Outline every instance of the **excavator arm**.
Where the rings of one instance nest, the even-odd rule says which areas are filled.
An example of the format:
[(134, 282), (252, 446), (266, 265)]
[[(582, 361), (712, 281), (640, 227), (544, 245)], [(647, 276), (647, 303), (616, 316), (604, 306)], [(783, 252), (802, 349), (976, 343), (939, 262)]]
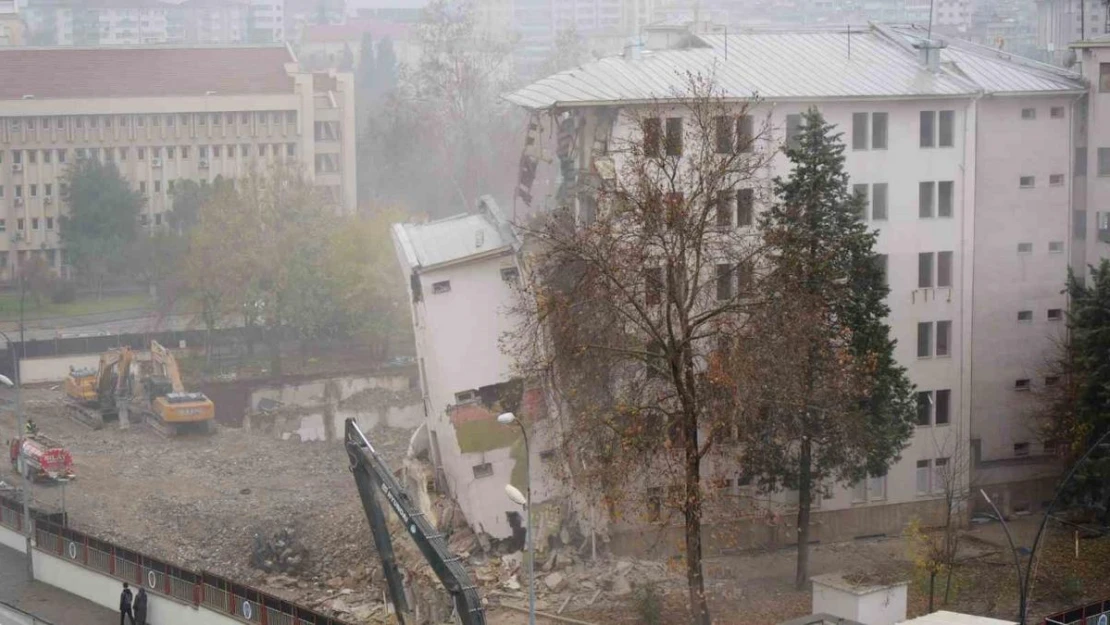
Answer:
[(184, 393), (185, 389), (181, 377), (175, 358), (171, 352), (157, 342), (152, 340), (151, 343), (151, 357), (153, 366), (157, 373), (169, 379), (174, 393)]
[(394, 553), (384, 511), (377, 494), (381, 493), (394, 511), (437, 577), (452, 597), (457, 615), (462, 625), (485, 625), (485, 612), (476, 588), (459, 558), (451, 554), (443, 537), (416, 507), (353, 419), (347, 419), (345, 426), (345, 444), (361, 501), (371, 528), (376, 548), (381, 559), (390, 594), (400, 624), (405, 625), (404, 613), (411, 614), (404, 592), (401, 575)]

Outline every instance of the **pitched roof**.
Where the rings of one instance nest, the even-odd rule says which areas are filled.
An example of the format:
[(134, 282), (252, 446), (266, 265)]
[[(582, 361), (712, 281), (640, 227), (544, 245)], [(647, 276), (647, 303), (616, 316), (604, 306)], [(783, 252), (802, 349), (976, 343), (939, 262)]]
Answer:
[(947, 63), (937, 72), (930, 72), (922, 65), (912, 45), (917, 33), (911, 30), (895, 32), (880, 26), (800, 31), (750, 31), (737, 34), (696, 36), (689, 47), (642, 52), (638, 58), (608, 57), (544, 78), (505, 97), (526, 109), (636, 101), (642, 102), (680, 97), (688, 90), (688, 74), (712, 75), (727, 98), (803, 99), (898, 97), (959, 97), (987, 91), (1056, 91), (1083, 88), (1077, 76), (995, 54), (971, 45), (948, 48), (941, 56)]
[(284, 64), (294, 60), (285, 46), (217, 47), (160, 47), (45, 48), (0, 48), (0, 99), (18, 99), (31, 94), (37, 99), (56, 99), (203, 95), (210, 91), (222, 94), (292, 93), (293, 80), (285, 71)]
[(425, 269), (470, 258), (512, 249), (517, 243), (515, 236), (491, 198), (483, 197), (479, 205), (479, 212), (475, 214), (462, 214), (422, 224), (394, 224), (394, 235), (410, 267)]

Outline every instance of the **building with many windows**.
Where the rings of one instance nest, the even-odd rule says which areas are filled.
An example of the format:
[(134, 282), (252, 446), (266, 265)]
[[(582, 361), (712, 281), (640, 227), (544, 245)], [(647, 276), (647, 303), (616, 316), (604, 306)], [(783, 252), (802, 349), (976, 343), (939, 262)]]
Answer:
[(62, 179), (66, 165), (84, 157), (115, 162), (124, 176), (148, 199), (140, 219), (152, 229), (161, 225), (172, 204), (173, 186), (177, 180), (189, 179), (205, 183), (219, 176), (235, 178), (272, 161), (299, 162), (316, 183), (328, 189), (339, 211), (355, 210), (354, 114), (353, 79), (349, 73), (303, 73), (287, 46), (224, 47), (0, 48), (0, 278), (8, 279), (29, 254), (46, 254), (56, 269), (62, 266), (57, 226), (64, 209)]
[[(1089, 91), (1084, 76), (967, 42), (928, 37), (925, 28), (872, 26), (795, 32), (751, 31), (727, 35), (693, 30), (685, 37), (645, 37), (648, 46), (544, 78), (507, 97), (532, 115), (517, 200), (518, 211), (551, 211), (557, 197), (572, 198), (578, 221), (587, 226), (599, 208), (573, 185), (621, 170), (619, 153), (608, 149), (638, 137), (640, 116), (656, 110), (658, 132), (682, 133), (682, 109), (666, 102), (687, 87), (688, 74), (713, 74), (727, 99), (759, 98), (742, 127), (755, 128), (765, 119), (770, 130), (754, 147), (774, 156), (771, 165), (731, 201), (720, 204), (720, 223), (730, 228), (751, 228), (769, 196), (771, 179), (789, 173), (789, 163), (778, 150), (799, 130), (802, 112), (813, 106), (844, 132), (846, 167), (855, 191), (866, 198), (866, 222), (878, 232), (877, 251), (891, 290), (887, 300), (896, 360), (906, 368), (917, 393), (917, 427), (901, 457), (887, 472), (852, 485), (829, 485), (818, 499), (813, 539), (835, 540), (876, 533), (898, 533), (915, 516), (928, 522), (942, 512), (945, 483), (954, 473), (962, 489), (985, 489), (1006, 513), (1037, 509), (1050, 493), (1059, 470), (1052, 442), (1039, 440), (1034, 420), (1036, 390), (1058, 382), (1043, 369), (1063, 331), (1066, 299), (1061, 291), (1069, 267), (1093, 258), (1089, 233), (1086, 249), (1070, 232), (1104, 218), (1080, 215), (1072, 192), (1088, 180), (1074, 129), (1095, 124), (1098, 109), (1075, 106)], [(792, 538), (791, 515), (784, 514), (777, 535), (760, 519), (738, 519), (726, 529), (733, 548)], [(427, 373), (425, 395), (442, 398), (428, 407), (429, 423), (448, 424), (472, 388), (436, 388), (436, 376)], [(477, 468), (444, 465), (447, 484), (466, 483), (466, 495), (492, 502), (497, 483)], [(727, 469), (721, 485), (742, 502), (760, 498), (744, 476)], [(418, 345), (423, 368), (432, 373), (445, 365), (426, 361), (445, 355), (447, 343)], [(479, 522), (494, 527), (512, 506), (506, 500), (501, 508), (478, 506)], [(466, 285), (452, 283), (451, 292), (423, 291), (425, 300), (467, 298)], [(798, 495), (789, 491), (772, 495), (767, 504), (788, 510)], [(1110, 42), (1091, 55), (1106, 53), (1106, 63), (1084, 72), (1110, 76)], [(616, 546), (641, 534), (614, 526)], [(479, 382), (488, 385), (507, 382), (493, 373)], [(484, 279), (493, 284), (500, 278), (491, 268)], [(725, 284), (725, 298), (740, 286)], [(1106, 170), (1110, 175), (1110, 148), (1106, 148)]]

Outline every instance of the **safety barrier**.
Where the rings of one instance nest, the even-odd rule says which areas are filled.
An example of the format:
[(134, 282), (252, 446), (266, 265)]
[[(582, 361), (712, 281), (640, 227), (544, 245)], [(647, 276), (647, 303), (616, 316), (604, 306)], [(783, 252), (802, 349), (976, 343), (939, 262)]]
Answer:
[(1049, 616), (1043, 621), (1043, 625), (1105, 625), (1110, 619), (1110, 598)]
[[(42, 551), (110, 577), (146, 588), (149, 592), (200, 608), (208, 609), (244, 622), (262, 625), (350, 625), (345, 622), (211, 573), (191, 571), (64, 526), (59, 523), (60, 516), (32, 508), (31, 513), (36, 548)], [(22, 531), (21, 501), (6, 493), (0, 493), (0, 524), (17, 531)]]

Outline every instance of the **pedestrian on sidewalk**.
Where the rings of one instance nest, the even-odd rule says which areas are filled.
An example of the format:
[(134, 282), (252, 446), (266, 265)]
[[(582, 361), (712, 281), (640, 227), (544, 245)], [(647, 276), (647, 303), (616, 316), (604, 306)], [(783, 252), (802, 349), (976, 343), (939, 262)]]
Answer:
[(120, 603), (119, 607), (120, 611), (120, 625), (124, 625), (124, 617), (126, 616), (130, 619), (131, 625), (135, 625), (135, 618), (132, 612), (132, 591), (131, 591), (128, 583), (124, 582), (123, 585), (123, 589), (120, 596)]
[(134, 612), (133, 621), (137, 625), (146, 625), (147, 609), (148, 596), (144, 588), (140, 587), (134, 601), (133, 608)]

